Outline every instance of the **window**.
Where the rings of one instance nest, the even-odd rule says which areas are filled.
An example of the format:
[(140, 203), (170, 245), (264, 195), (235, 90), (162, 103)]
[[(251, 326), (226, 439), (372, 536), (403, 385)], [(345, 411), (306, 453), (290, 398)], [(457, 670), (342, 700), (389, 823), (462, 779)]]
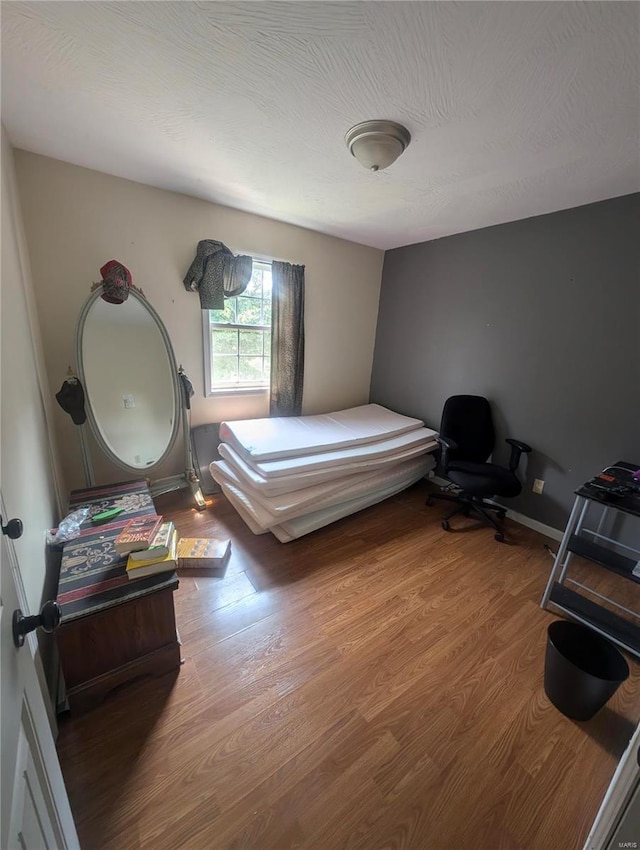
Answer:
[(205, 373), (207, 384), (207, 394), (229, 391), (257, 391), (267, 389), (270, 384), (271, 324), (271, 292), (272, 280), (270, 263), (254, 260), (252, 276), (244, 292), (236, 297), (225, 299), (225, 309), (204, 311), (205, 331)]

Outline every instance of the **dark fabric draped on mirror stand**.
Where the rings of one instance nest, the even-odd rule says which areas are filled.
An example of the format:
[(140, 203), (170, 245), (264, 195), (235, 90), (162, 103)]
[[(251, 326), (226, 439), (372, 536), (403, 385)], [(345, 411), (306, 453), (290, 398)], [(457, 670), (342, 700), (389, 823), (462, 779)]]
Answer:
[(300, 415), (302, 411), (303, 379), (304, 375), (304, 273), (305, 267), (284, 262), (272, 261), (272, 325), (270, 416), (293, 416)]

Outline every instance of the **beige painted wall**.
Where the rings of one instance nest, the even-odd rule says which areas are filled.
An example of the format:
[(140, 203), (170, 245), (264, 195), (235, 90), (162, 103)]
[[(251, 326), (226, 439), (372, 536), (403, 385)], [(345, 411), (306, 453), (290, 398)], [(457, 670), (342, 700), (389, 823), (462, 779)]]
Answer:
[[(99, 267), (112, 257), (123, 262), (163, 320), (171, 337), (177, 362), (183, 364), (197, 391), (192, 403), (192, 424), (267, 415), (266, 396), (204, 397), (203, 350), (201, 316), (197, 294), (186, 292), (181, 281), (194, 255), (198, 240), (208, 238), (223, 240), (233, 251), (306, 265), (306, 360), (303, 413), (316, 413), (368, 402), (383, 257), (382, 251), (207, 202), (139, 184), (30, 153), (16, 151), (17, 174), (50, 382), (57, 390), (73, 360), (73, 342), (76, 319), (93, 281), (99, 280)], [(60, 410), (55, 413), (68, 485), (83, 486), (79, 445), (71, 420)], [(128, 475), (101, 460), (93, 450), (97, 481), (120, 480)], [(177, 448), (158, 476), (180, 471), (180, 453)]]

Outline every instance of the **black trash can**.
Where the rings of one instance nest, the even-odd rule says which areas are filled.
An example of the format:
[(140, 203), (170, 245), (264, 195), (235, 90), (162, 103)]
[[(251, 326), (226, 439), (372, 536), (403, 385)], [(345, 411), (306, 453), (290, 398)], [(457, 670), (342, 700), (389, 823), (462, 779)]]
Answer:
[(549, 625), (545, 664), (544, 687), (547, 696), (557, 709), (569, 718), (582, 721), (591, 719), (606, 703), (629, 675), (629, 667), (624, 657), (612, 643), (590, 628), (572, 621), (555, 621)]

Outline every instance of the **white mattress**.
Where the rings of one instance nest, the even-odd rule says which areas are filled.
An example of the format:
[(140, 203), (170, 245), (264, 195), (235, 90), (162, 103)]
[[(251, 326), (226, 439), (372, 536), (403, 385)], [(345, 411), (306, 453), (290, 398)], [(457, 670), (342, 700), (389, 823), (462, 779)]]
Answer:
[[(252, 458), (242, 457), (246, 464), (258, 473), (268, 479), (330, 467), (339, 467), (356, 462), (376, 459), (406, 452), (413, 449), (420, 453), (427, 444), (436, 444), (437, 432), (424, 426), (400, 435), (381, 439), (377, 441), (335, 449), (331, 448), (309, 454), (284, 457), (270, 460), (258, 461)], [(230, 446), (228, 448), (235, 453), (236, 457), (242, 456)]]
[(276, 496), (269, 496), (244, 482), (235, 472), (232, 466), (223, 461), (214, 462), (212, 472), (214, 479), (221, 485), (230, 485), (242, 493), (247, 511), (258, 526), (265, 529), (313, 511), (356, 498), (397, 481), (408, 479), (415, 480), (423, 476), (435, 465), (431, 455), (425, 455), (395, 465), (389, 469), (362, 472)]
[[(270, 476), (255, 470), (256, 465), (245, 460), (231, 447), (223, 443), (218, 448), (220, 456), (246, 484), (267, 495), (273, 496), (308, 487), (320, 482), (333, 480), (354, 474), (388, 468), (398, 463), (435, 451), (438, 445), (431, 429), (420, 429), (407, 435), (352, 449), (286, 459), (288, 473)], [(270, 465), (277, 462), (260, 463), (259, 467), (270, 473)], [(209, 468), (216, 481), (215, 461)], [(392, 448), (401, 445), (403, 441), (406, 447)]]
[[(320, 510), (313, 511), (288, 521), (271, 526), (269, 530), (283, 543), (289, 542), (363, 509), (375, 504), (405, 489), (421, 477), (421, 473), (415, 473), (413, 477), (398, 479), (379, 488), (352, 499), (346, 500)], [(230, 484), (222, 484), (222, 491), (254, 534), (261, 534), (265, 531), (254, 518), (247, 497), (242, 491)]]
[(311, 416), (266, 418), (223, 422), (220, 427), (220, 439), (234, 448), (243, 458), (258, 461), (305, 455), (375, 442), (421, 428), (425, 425), (421, 420), (399, 414), (377, 404), (370, 404), (331, 413)]

